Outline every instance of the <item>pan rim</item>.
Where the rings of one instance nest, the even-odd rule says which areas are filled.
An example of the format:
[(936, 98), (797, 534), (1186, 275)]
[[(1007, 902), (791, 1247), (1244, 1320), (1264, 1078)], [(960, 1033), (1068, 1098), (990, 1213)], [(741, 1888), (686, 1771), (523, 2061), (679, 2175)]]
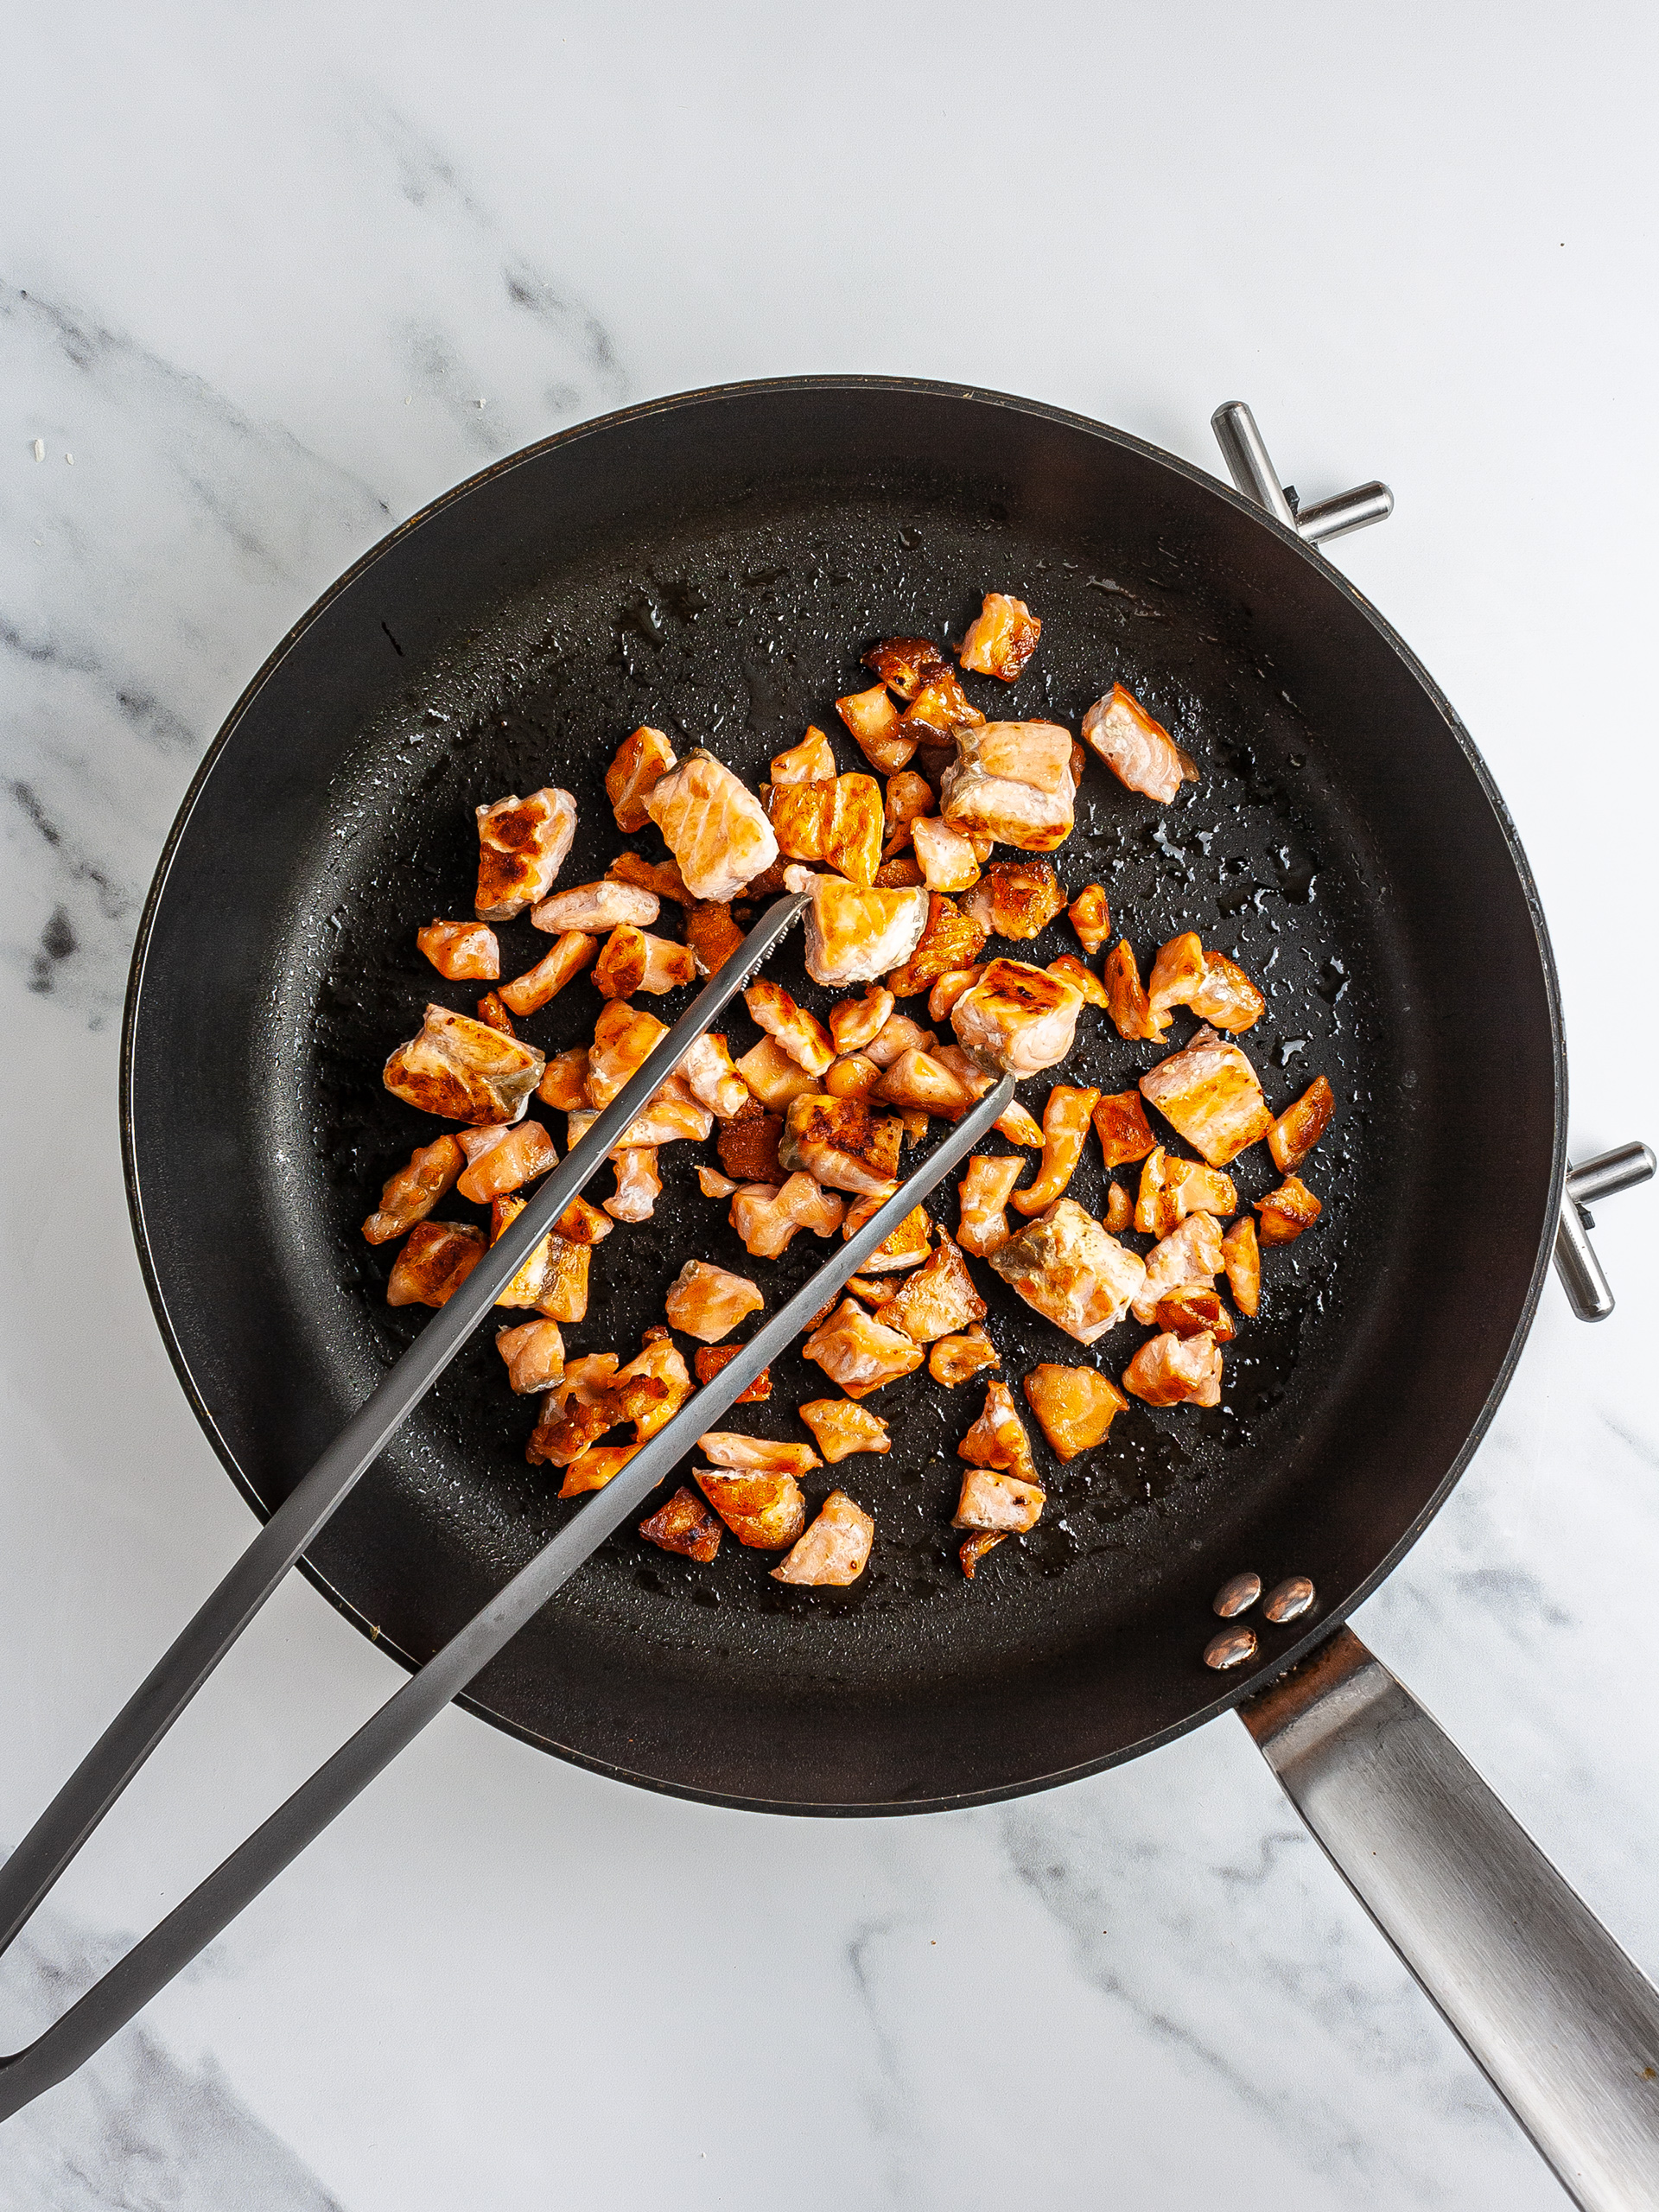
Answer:
[[(1163, 448), (1088, 416), (1028, 397), (954, 381), (846, 373), (741, 380), (666, 395), (588, 419), (505, 455), (442, 493), (390, 531), (344, 569), (278, 640), (238, 696), (197, 767), (165, 838), (137, 925), (124, 1003), (118, 1096), (124, 1183), (142, 1275), (158, 1330), (185, 1396), (216, 1456), (259, 1520), (270, 1517), (199, 1388), (172, 1318), (149, 1232), (137, 1150), (134, 1090), (137, 1041), (150, 943), (175, 861), (202, 794), (259, 692), (332, 604), (409, 534), (485, 485), (565, 445), (662, 415), (767, 394), (890, 393), (967, 401), (1028, 415), (1111, 444), (1171, 471), (1197, 490), (1223, 501), (1285, 544), (1336, 591), (1398, 658), (1446, 725), (1491, 810), (1527, 904), (1540, 963), (1549, 1020), (1553, 1118), (1549, 1198), (1529, 1282), (1510, 1344), (1465, 1440), (1430, 1497), (1372, 1572), (1276, 1659), (1273, 1675), (1251, 1674), (1183, 1719), (1096, 1758), (995, 1787), (880, 1802), (779, 1801), (664, 1780), (552, 1740), (464, 1693), (454, 1702), (507, 1734), (589, 1771), (662, 1795), (746, 1811), (808, 1817), (892, 1817), (997, 1803), (1085, 1778), (1174, 1741), (1267, 1688), (1322, 1643), (1381, 1586), (1435, 1518), (1488, 1431), (1530, 1334), (1551, 1259), (1566, 1172), (1568, 1071), (1558, 973), (1537, 886), (1512, 818), (1491, 772), (1452, 703), (1403, 639), (1357, 588), (1303, 538), (1220, 480)], [(369, 1640), (410, 1673), (423, 1662), (393, 1642), (302, 1555), (298, 1571)]]

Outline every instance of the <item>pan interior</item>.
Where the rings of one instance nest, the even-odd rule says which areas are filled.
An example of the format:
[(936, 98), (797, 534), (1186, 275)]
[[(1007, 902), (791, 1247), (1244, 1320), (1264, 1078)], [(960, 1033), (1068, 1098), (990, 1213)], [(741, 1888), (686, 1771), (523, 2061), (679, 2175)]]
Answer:
[[(626, 846), (662, 856), (656, 830), (623, 837), (602, 789), (616, 743), (640, 721), (710, 747), (753, 787), (812, 722), (830, 732), (843, 769), (866, 766), (833, 712), (878, 636), (959, 637), (988, 588), (1024, 597), (1045, 622), (1039, 652), (1015, 685), (973, 684), (986, 713), (1069, 723), (1115, 680), (1128, 684), (1197, 760), (1202, 776), (1167, 810), (1127, 791), (1091, 760), (1058, 868), (1070, 891), (1098, 880), (1141, 960), (1181, 928), (1236, 958), (1268, 993), (1268, 1012), (1243, 1040), (1277, 1110), (1323, 1070), (1342, 1103), (1306, 1173), (1326, 1209), (1316, 1230), (1265, 1261), (1263, 1312), (1228, 1350), (1223, 1404), (1213, 1412), (1131, 1406), (1098, 1450), (1063, 1465), (1029, 1423), (1049, 1505), (1037, 1530), (963, 1580), (949, 1523), (980, 1384), (945, 1394), (921, 1374), (878, 1394), (893, 1447), (810, 1478), (808, 1503), (844, 1486), (877, 1516), (873, 1566), (849, 1592), (793, 1592), (732, 1541), (705, 1567), (619, 1535), (477, 1684), (478, 1709), (550, 1748), (656, 1785), (779, 1806), (861, 1808), (1005, 1792), (1121, 1755), (1200, 1713), (1217, 1688), (1198, 1664), (1214, 1586), (1237, 1567), (1313, 1575), (1325, 1613), (1346, 1603), (1426, 1514), (1465, 1447), (1526, 1313), (1552, 1159), (1554, 1101), (1548, 988), (1503, 827), (1439, 705), (1376, 626), (1310, 563), (1205, 488), (1133, 448), (1052, 419), (980, 410), (1004, 435), (878, 432), (874, 454), (797, 418), (677, 448), (658, 416), (603, 442), (547, 448), (442, 508), (347, 585), (251, 697), (196, 800), (156, 912), (133, 1034), (134, 1166), (163, 1319), (238, 1479), (268, 1510), (417, 1330), (425, 1313), (385, 1305), (391, 1256), (358, 1234), (384, 1179), (438, 1128), (385, 1092), (379, 1068), (431, 1000), (471, 1013), (480, 987), (443, 982), (414, 948), (422, 922), (470, 914), (478, 804), (552, 783), (575, 794), (580, 830), (561, 882), (588, 880)], [(575, 1510), (522, 1455), (536, 1402), (512, 1398), (487, 1330), (462, 1355), (313, 1550), (309, 1569), (398, 1656), (423, 1658)], [(658, 1211), (598, 1248), (587, 1320), (565, 1329), (567, 1351), (634, 1352), (685, 1258), (713, 1259), (783, 1296), (823, 1255), (804, 1235), (779, 1262), (753, 1262), (695, 1176), (713, 1147), (664, 1147)], [(1043, 1359), (1120, 1370), (1141, 1333), (1131, 1322), (1086, 1353), (974, 1263), (1009, 1385)], [(1182, 1013), (1165, 1046), (1128, 1045), (1090, 1012), (1064, 1079), (1122, 1090), (1197, 1025)], [(831, 1388), (794, 1353), (729, 1425), (799, 1439), (796, 1405)], [(1513, 1024), (1460, 1007), (1459, 922), (1483, 936), (1508, 983)], [(550, 1053), (588, 1039), (601, 1001), (585, 976), (519, 1029)], [(549, 942), (523, 921), (499, 925), (504, 976), (533, 964)], [(1246, 1205), (1279, 1179), (1260, 1146), (1234, 1168)], [(822, 1013), (793, 941), (767, 971)], [(1071, 1194), (1103, 1211), (1106, 1180), (1091, 1143)], [(1502, 1100), (1478, 1145), (1457, 1108), (1472, 1090)], [(1044, 962), (1077, 946), (1064, 917), (1018, 956)], [(1091, 505), (1053, 477), (1063, 454), (1098, 479)], [(210, 1100), (176, 1081), (181, 1055), (219, 1071)], [(758, 1037), (740, 1002), (724, 1024), (735, 1054)], [(1522, 1203), (1497, 1216), (1502, 1162)], [(182, 963), (191, 924), (215, 946)], [(521, 512), (535, 472), (546, 519)], [(451, 1194), (442, 1217), (484, 1221)], [(950, 1185), (930, 1210), (954, 1227)]]

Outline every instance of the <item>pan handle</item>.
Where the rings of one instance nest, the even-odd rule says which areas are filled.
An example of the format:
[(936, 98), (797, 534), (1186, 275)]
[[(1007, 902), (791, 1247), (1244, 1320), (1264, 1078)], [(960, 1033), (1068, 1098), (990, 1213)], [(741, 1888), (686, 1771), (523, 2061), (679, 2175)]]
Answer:
[(1297, 1668), (1239, 1707), (1242, 1719), (1313, 1834), (1584, 2212), (1649, 2212), (1659, 2201), (1659, 1996), (1429, 1715), (1345, 1626)]

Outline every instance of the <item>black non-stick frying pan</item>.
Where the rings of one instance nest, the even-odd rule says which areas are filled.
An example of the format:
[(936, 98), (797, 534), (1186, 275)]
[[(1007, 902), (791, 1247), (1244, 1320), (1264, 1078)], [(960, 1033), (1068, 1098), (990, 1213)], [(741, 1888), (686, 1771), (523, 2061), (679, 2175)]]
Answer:
[[(1564, 1170), (1565, 1061), (1553, 966), (1530, 873), (1471, 740), (1402, 641), (1295, 531), (1184, 463), (1095, 423), (1001, 396), (880, 379), (817, 379), (696, 393), (588, 424), (504, 462), (430, 507), (359, 563), (285, 639), (232, 715), (180, 814), (142, 928), (128, 1012), (124, 1122), (133, 1218), (159, 1322), (199, 1418), (255, 1510), (269, 1515), (426, 1318), (384, 1303), (388, 1264), (357, 1233), (385, 1176), (435, 1128), (383, 1090), (379, 1066), (431, 997), (471, 1010), (415, 953), (417, 925), (468, 909), (477, 803), (550, 783), (572, 790), (581, 813), (572, 881), (597, 874), (621, 845), (601, 782), (618, 740), (641, 721), (709, 746), (748, 780), (861, 681), (858, 653), (880, 635), (959, 633), (987, 588), (1017, 593), (1044, 618), (1041, 651), (997, 709), (1070, 721), (1116, 679), (1147, 702), (1200, 764), (1200, 779), (1165, 810), (1090, 766), (1060, 868), (1071, 889), (1097, 879), (1142, 957), (1182, 926), (1236, 956), (1270, 993), (1248, 1046), (1277, 1109), (1324, 1070), (1340, 1110), (1306, 1173), (1326, 1206), (1318, 1230), (1267, 1261), (1263, 1313), (1229, 1351), (1222, 1405), (1122, 1415), (1103, 1447), (1063, 1467), (1038, 1447), (1052, 1503), (1041, 1526), (962, 1579), (949, 1526), (959, 1437), (978, 1407), (916, 1377), (882, 1394), (893, 1453), (853, 1465), (880, 1533), (870, 1571), (848, 1592), (787, 1592), (732, 1545), (706, 1567), (646, 1548), (625, 1528), (478, 1679), (468, 1701), (486, 1718), (560, 1755), (644, 1785), (772, 1811), (874, 1813), (965, 1805), (1072, 1778), (1166, 1741), (1321, 1649), (1263, 1736), (1304, 1728), (1314, 1678), (1353, 1704), (1377, 1669), (1336, 1626), (1401, 1557), (1447, 1494), (1489, 1421), (1527, 1332), (1556, 1235)], [(333, 1602), (407, 1665), (426, 1659), (573, 1513), (522, 1456), (532, 1416), (482, 1334), (447, 1374), (302, 1562)], [(687, 1256), (749, 1263), (682, 1147), (665, 1150), (658, 1213), (601, 1246), (575, 1350), (633, 1350)], [(1226, 1679), (1200, 1664), (1217, 1585), (1239, 1569), (1312, 1577), (1318, 1605)], [(1007, 1377), (1078, 1349), (979, 1271)], [(1126, 1046), (1097, 1019), (1066, 1077), (1122, 1090), (1168, 1047)], [(823, 1376), (787, 1356), (748, 1425), (785, 1436)], [(599, 1002), (584, 980), (526, 1026), (548, 1051), (588, 1038)], [(1560, 2168), (1549, 2128), (1428, 1974), (1424, 1978)], [(504, 974), (528, 965), (546, 944), (520, 922), (503, 926)], [(791, 1287), (817, 1262), (802, 1237), (776, 1268)], [(816, 1006), (794, 952), (771, 969)], [(1088, 1166), (1072, 1192), (1098, 1211), (1104, 1178)], [(1074, 949), (1063, 919), (1027, 957)], [(1246, 1202), (1277, 1178), (1245, 1159)]]

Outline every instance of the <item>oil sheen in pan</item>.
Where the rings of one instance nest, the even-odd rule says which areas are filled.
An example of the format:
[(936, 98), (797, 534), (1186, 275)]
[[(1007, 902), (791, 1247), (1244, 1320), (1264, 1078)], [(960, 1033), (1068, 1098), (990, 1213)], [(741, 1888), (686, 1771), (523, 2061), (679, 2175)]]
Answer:
[[(576, 794), (580, 828), (562, 882), (587, 880), (626, 847), (662, 855), (655, 829), (625, 838), (603, 793), (603, 771), (621, 736), (642, 721), (712, 748), (753, 787), (811, 721), (828, 730), (843, 770), (868, 766), (832, 710), (835, 696), (872, 681), (857, 655), (880, 634), (959, 635), (989, 586), (1024, 595), (1046, 624), (1038, 656), (1014, 686), (969, 678), (978, 704), (1000, 718), (1050, 715), (1077, 728), (1084, 707), (1115, 679), (1128, 683), (1198, 760), (1203, 773), (1167, 810), (1124, 790), (1090, 757), (1072, 837), (1053, 855), (1070, 893), (1099, 880), (1144, 969), (1158, 944), (1185, 926), (1237, 959), (1269, 995), (1267, 1014), (1243, 1039), (1277, 1110), (1323, 1070), (1338, 1093), (1338, 1116), (1305, 1172), (1326, 1209), (1314, 1232), (1265, 1258), (1263, 1311), (1227, 1350), (1222, 1406), (1157, 1411), (1134, 1402), (1100, 1449), (1063, 1466), (1027, 1420), (1050, 1504), (1030, 1537), (1000, 1547), (969, 1589), (949, 1524), (961, 1473), (954, 1446), (981, 1408), (983, 1379), (945, 1393), (922, 1371), (868, 1402), (891, 1423), (892, 1452), (826, 1468), (807, 1485), (810, 1503), (838, 1482), (877, 1516), (872, 1567), (850, 1591), (789, 1591), (768, 1579), (773, 1558), (727, 1542), (709, 1566), (671, 1557), (621, 1531), (561, 1602), (610, 1613), (672, 1644), (686, 1605), (718, 1609), (732, 1649), (764, 1649), (781, 1616), (851, 1629), (854, 1616), (903, 1616), (975, 1608), (997, 1641), (1042, 1618), (1052, 1632), (1198, 1516), (1238, 1510), (1240, 1483), (1297, 1427), (1302, 1395), (1339, 1356), (1345, 1318), (1383, 1237), (1389, 1136), (1387, 955), (1360, 887), (1370, 860), (1320, 789), (1319, 744), (1277, 677), (1178, 573), (1104, 575), (1052, 558), (1004, 530), (994, 550), (932, 509), (909, 524), (886, 502), (842, 515), (833, 545), (776, 527), (658, 550), (650, 571), (601, 569), (561, 604), (504, 695), (465, 706), (414, 703), (397, 728), (375, 732), (342, 774), (341, 804), (360, 848), (347, 890), (327, 917), (305, 1119), (332, 1205), (340, 1275), (386, 1355), (407, 1343), (425, 1314), (383, 1304), (393, 1249), (371, 1251), (357, 1231), (385, 1176), (436, 1128), (383, 1091), (378, 1069), (429, 998), (471, 1012), (478, 987), (444, 982), (414, 949), (421, 922), (469, 913), (476, 852), (473, 808), (506, 791), (560, 783)], [(512, 1399), (492, 1342), (480, 1335), (423, 1412), (395, 1464), (442, 1516), (498, 1545), (505, 1568), (578, 1507), (556, 1502), (556, 1477), (523, 1463), (536, 1401)], [(781, 1295), (811, 1273), (823, 1248), (802, 1235), (779, 1262), (752, 1262), (695, 1174), (713, 1145), (662, 1149), (663, 1193), (652, 1222), (621, 1225), (594, 1253), (588, 1319), (565, 1331), (568, 1351), (635, 1351), (686, 1256), (716, 1260)], [(1121, 1369), (1144, 1332), (1129, 1322), (1087, 1353), (974, 1264), (1010, 1388), (1042, 1359)], [(1052, 1078), (1122, 1090), (1197, 1026), (1183, 1011), (1163, 1046), (1123, 1043), (1103, 1012), (1086, 1009), (1071, 1060), (1022, 1092), (1039, 1116)], [(733, 1416), (756, 1433), (804, 1438), (792, 1408), (832, 1386), (795, 1354), (773, 1365), (772, 1399)], [(519, 1029), (549, 1053), (588, 1039), (601, 1001), (584, 977)], [(523, 921), (499, 925), (504, 978), (531, 966), (550, 941)], [(797, 939), (767, 970), (819, 1012), (834, 999), (805, 978)], [(1260, 1146), (1234, 1166), (1243, 1207), (1279, 1179)], [(1106, 1179), (1091, 1141), (1071, 1192), (1103, 1211)], [(1018, 955), (1042, 963), (1077, 946), (1064, 916)], [(734, 1054), (757, 1037), (740, 1004), (726, 1018)], [(484, 1220), (451, 1195), (442, 1217)], [(535, 1106), (562, 1147), (563, 1117)], [(671, 1020), (686, 994), (651, 1006)], [(931, 1210), (954, 1226), (950, 1195)]]

